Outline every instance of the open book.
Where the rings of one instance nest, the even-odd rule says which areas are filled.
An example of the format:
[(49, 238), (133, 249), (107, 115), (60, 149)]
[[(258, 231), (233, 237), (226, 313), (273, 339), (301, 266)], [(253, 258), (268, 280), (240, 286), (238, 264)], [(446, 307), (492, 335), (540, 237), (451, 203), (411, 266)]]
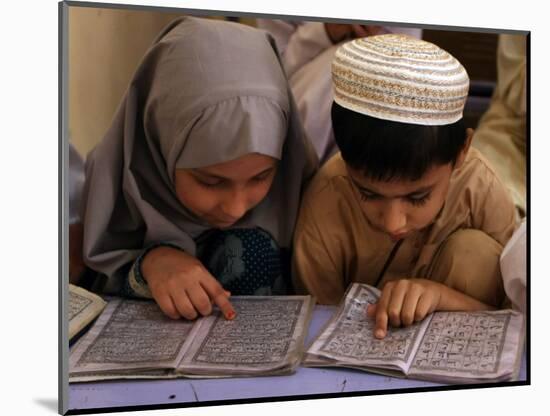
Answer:
[(380, 293), (376, 288), (363, 284), (353, 283), (337, 311), (308, 349), (303, 364), (307, 366), (344, 366), (377, 373), (449, 383), (496, 381), (510, 380), (517, 377), (523, 345), (523, 316), (511, 310), (484, 312), (435, 312), (422, 321), (405, 328), (389, 328), (386, 337), (380, 340), (373, 337), (374, 319), (366, 316), (367, 303), (376, 303)]
[(69, 284), (69, 308), (68, 312), (69, 316), (69, 341), (83, 329), (95, 318), (102, 312), (106, 305), (106, 302), (99, 296), (73, 284)]
[(315, 301), (309, 296), (263, 296), (235, 297), (230, 298), (237, 316), (232, 321), (225, 320), (216, 308), (210, 316), (191, 321), (183, 319), (173, 320), (165, 316), (155, 302), (138, 300), (118, 299), (112, 300), (90, 330), (71, 350), (69, 358), (69, 382), (75, 382), (122, 378), (217, 377), (292, 373), (301, 360), (304, 340)]

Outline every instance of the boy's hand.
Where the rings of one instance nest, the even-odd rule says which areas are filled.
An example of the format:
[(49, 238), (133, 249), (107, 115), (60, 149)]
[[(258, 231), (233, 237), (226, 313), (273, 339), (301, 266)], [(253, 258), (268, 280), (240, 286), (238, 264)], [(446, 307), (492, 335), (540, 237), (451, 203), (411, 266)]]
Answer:
[(232, 319), (236, 316), (234, 309), (228, 299), (230, 295), (207, 270), (198, 259), (180, 250), (169, 247), (157, 247), (146, 254), (141, 266), (143, 275), (155, 300), (163, 312), (171, 318), (176, 319), (183, 317), (190, 320), (194, 319), (199, 315), (209, 315), (212, 311), (212, 304), (216, 304), (220, 309), (226, 319)]
[(353, 29), (354, 37), (359, 38), (370, 36), (374, 36), (378, 35), (391, 33), (385, 28), (381, 26), (375, 25), (359, 25), (355, 24), (351, 25)]
[(385, 337), (387, 332), (388, 323), (394, 327), (408, 326), (423, 319), (429, 314), (439, 308), (442, 294), (443, 285), (439, 283), (424, 279), (400, 279), (402, 280), (391, 281), (385, 284), (378, 302), (373, 305), (368, 305), (367, 310), (367, 315), (376, 319), (374, 334), (376, 338), (381, 339)]
[(345, 39), (359, 38), (381, 34), (389, 32), (381, 26), (369, 25), (347, 24), (324, 23), (325, 30), (329, 38), (333, 44), (339, 43)]

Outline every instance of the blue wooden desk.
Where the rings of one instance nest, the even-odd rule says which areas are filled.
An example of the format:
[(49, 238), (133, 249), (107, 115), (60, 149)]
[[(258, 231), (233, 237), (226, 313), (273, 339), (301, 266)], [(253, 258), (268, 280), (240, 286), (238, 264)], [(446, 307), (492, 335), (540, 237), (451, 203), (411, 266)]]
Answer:
[[(382, 376), (359, 371), (337, 368), (299, 368), (293, 375), (284, 376), (219, 379), (140, 380), (98, 382), (69, 384), (69, 410), (77, 410), (134, 406), (163, 405), (176, 405), (180, 403), (205, 402), (225, 400), (254, 399), (339, 393), (346, 392), (361, 392), (443, 386), (442, 384)], [(336, 307), (316, 306), (306, 340), (306, 346), (318, 332), (334, 311)], [(519, 380), (526, 381), (525, 353), (521, 365)]]

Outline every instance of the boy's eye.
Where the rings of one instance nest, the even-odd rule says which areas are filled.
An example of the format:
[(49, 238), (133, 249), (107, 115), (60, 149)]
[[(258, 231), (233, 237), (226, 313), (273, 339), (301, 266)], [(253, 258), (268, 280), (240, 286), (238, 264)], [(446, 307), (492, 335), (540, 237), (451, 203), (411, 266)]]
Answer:
[(369, 193), (368, 193), (361, 191), (360, 193), (360, 197), (362, 201), (373, 200), (375, 200), (380, 199), (380, 195)]
[(416, 206), (420, 206), (424, 204), (428, 201), (430, 197), (430, 193), (425, 194), (420, 196), (411, 196), (407, 197), (407, 201), (411, 203), (412, 205)]
[[(430, 197), (430, 193), (429, 193), (418, 196), (409, 196), (404, 199), (408, 202), (415, 206), (420, 206), (424, 204), (428, 201)], [(360, 197), (362, 201), (369, 201), (378, 200), (382, 198), (380, 195), (361, 191), (360, 193)]]

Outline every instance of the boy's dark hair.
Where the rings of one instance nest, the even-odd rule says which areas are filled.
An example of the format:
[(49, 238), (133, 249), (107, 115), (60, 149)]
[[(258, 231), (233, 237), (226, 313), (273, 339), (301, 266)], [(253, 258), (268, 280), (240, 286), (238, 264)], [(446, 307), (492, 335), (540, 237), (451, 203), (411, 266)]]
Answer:
[(347, 109), (333, 102), (332, 107), (332, 121), (335, 139), (344, 160), (351, 168), (362, 171), (365, 176), (372, 179), (382, 181), (389, 181), (394, 179), (417, 180), (421, 178), (428, 169), (435, 165), (454, 164), (459, 154), (466, 142), (466, 130), (462, 119), (452, 124), (439, 126), (418, 125), (379, 119)]

